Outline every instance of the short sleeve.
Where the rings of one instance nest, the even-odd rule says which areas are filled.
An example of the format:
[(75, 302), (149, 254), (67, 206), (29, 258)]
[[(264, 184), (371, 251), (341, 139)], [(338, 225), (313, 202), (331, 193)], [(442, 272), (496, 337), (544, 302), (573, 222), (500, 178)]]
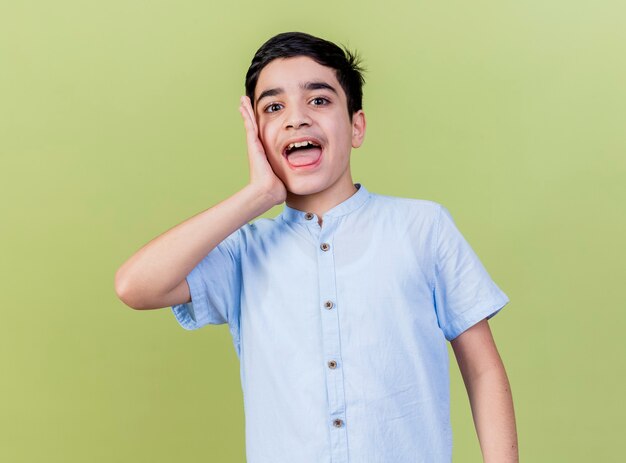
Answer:
[(477, 256), (456, 226), (452, 217), (446, 208), (440, 205), (437, 223), (434, 254), (435, 258), (435, 273), (434, 290), (435, 308), (439, 325), (443, 332), (446, 339), (450, 341), (472, 326), (485, 318), (489, 319), (498, 313), (509, 301), (507, 295), (495, 284)]
[(241, 268), (240, 263), (240, 230), (237, 230), (220, 243), (194, 267), (186, 278), (190, 290), (191, 302), (172, 306), (173, 313), (182, 327), (189, 330), (197, 329), (208, 324), (220, 324), (229, 323), (231, 330), (238, 332), (238, 323), (240, 308)]

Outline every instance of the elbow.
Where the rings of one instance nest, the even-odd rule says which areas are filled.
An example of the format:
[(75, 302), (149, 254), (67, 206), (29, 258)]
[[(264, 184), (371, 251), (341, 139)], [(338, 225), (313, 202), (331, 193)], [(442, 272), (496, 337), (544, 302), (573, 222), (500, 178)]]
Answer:
[(122, 268), (119, 268), (115, 275), (114, 286), (117, 297), (125, 304), (129, 307), (136, 310), (140, 310), (144, 308), (142, 303), (137, 297), (136, 291), (133, 291), (134, 285), (124, 276)]

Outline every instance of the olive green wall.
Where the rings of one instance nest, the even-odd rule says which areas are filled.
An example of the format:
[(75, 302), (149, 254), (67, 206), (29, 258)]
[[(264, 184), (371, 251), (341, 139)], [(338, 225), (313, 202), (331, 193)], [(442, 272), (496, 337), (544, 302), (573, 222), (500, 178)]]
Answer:
[[(244, 134), (238, 107), (245, 72), (255, 50), (270, 36), (283, 31), (303, 30), (358, 49), (367, 68), (364, 104), (369, 126), (364, 146), (352, 153), (353, 178), (375, 193), (435, 200), (446, 206), (492, 276), (512, 301), (490, 324), (510, 378), (515, 401), (522, 462), (620, 462), (626, 380), (624, 372), (626, 191), (626, 7), (619, 1), (518, 1), (261, 2), (40, 0), (3, 3), (0, 9), (0, 278), (4, 297), (0, 333), (0, 462), (244, 462), (244, 419), (237, 359), (225, 325), (188, 332), (179, 327), (168, 309), (144, 312), (130, 310), (115, 297), (113, 273), (134, 251), (158, 234), (237, 191), (248, 181)], [(454, 462), (480, 462), (480, 453), (462, 380), (451, 355)]]

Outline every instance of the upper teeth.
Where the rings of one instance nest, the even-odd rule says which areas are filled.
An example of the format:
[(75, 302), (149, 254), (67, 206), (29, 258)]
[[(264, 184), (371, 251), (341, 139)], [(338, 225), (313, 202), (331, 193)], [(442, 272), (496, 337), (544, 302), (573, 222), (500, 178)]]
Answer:
[(307, 140), (307, 141), (292, 143), (288, 145), (287, 149), (290, 150), (297, 147), (302, 147), (306, 146), (310, 144), (316, 146), (317, 146), (314, 142), (310, 141)]

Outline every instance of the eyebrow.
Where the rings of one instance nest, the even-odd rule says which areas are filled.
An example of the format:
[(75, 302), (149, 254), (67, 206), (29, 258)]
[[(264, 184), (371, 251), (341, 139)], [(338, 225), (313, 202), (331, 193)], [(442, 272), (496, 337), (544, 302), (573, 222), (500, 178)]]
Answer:
[[(337, 91), (334, 87), (327, 83), (322, 81), (314, 81), (310, 82), (307, 82), (303, 84), (300, 84), (300, 88), (304, 90), (316, 90), (325, 89), (329, 90), (338, 95)], [(284, 93), (284, 89), (279, 87), (266, 90), (262, 92), (256, 101), (256, 105), (258, 105), (259, 101), (264, 98), (269, 97), (276, 96)]]

